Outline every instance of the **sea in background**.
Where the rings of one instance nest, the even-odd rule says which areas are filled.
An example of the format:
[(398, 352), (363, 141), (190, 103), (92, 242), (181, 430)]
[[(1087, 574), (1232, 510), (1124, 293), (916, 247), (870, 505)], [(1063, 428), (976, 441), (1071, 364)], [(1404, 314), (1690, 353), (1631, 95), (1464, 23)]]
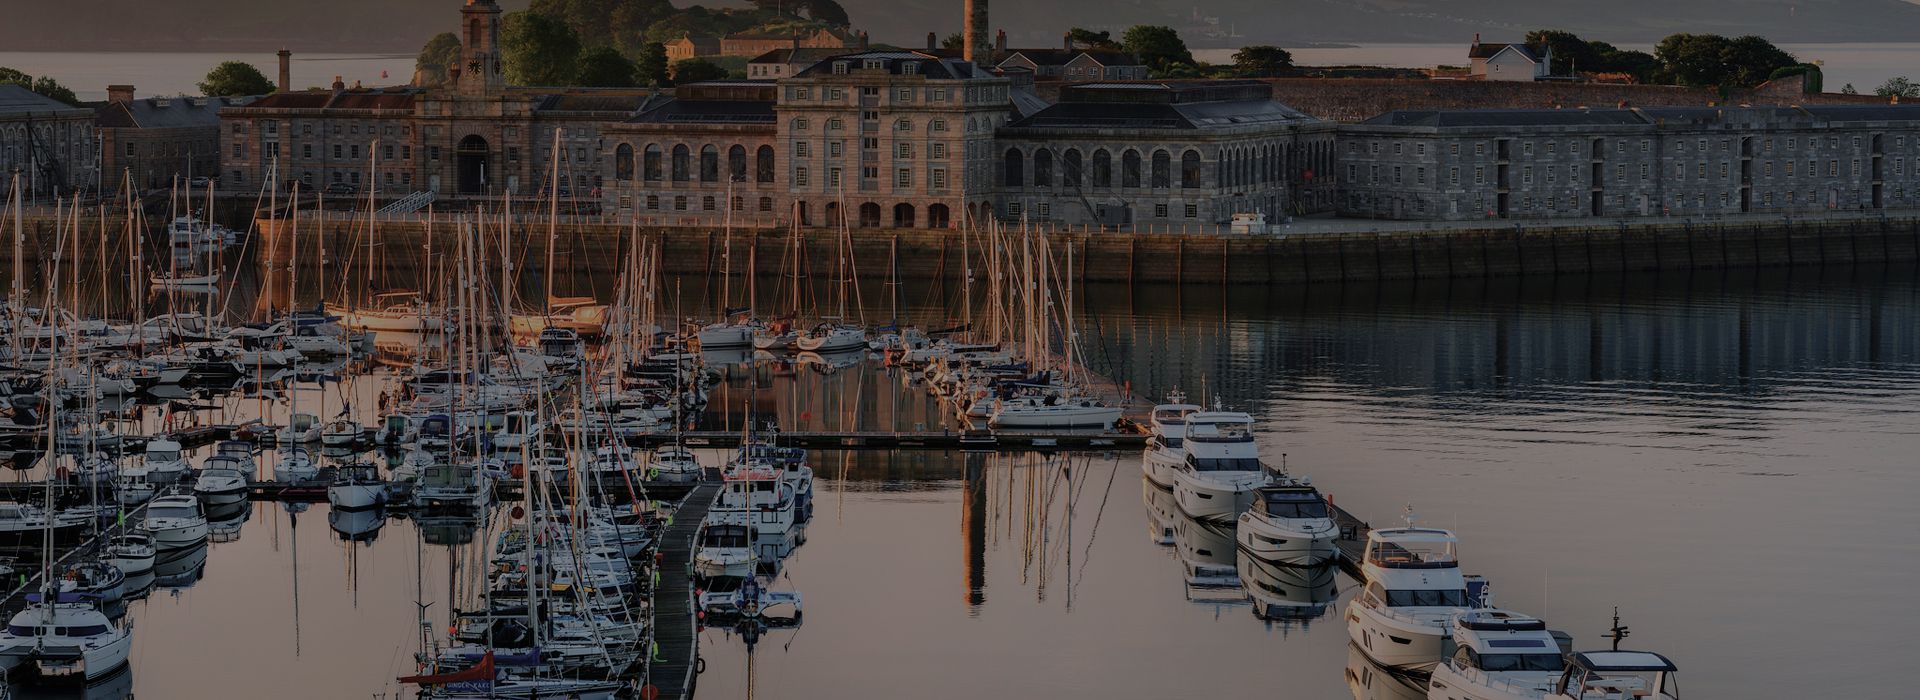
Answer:
[[(251, 62), (272, 80), (278, 60), (272, 53), (129, 53), (0, 51), (0, 66), (11, 67), (36, 76), (50, 76), (75, 91), (82, 100), (104, 100), (106, 84), (134, 84), (139, 97), (199, 94), (195, 84), (213, 67), (226, 59)], [(1804, 61), (1822, 63), (1828, 90), (1836, 92), (1849, 83), (1866, 93), (1895, 75), (1920, 79), (1920, 42), (1877, 43), (1784, 44), (1780, 47)], [(329, 85), (337, 75), (350, 85), (359, 82), (368, 86), (404, 84), (411, 79), (415, 56), (396, 54), (306, 54), (294, 53), (291, 79), (296, 89)], [(1291, 48), (1296, 62), (1302, 65), (1373, 65), (1391, 67), (1424, 67), (1465, 64), (1465, 46), (1457, 44), (1397, 44), (1387, 43), (1338, 48)], [(1230, 63), (1235, 49), (1201, 49), (1194, 51), (1197, 59), (1213, 63)], [(1651, 46), (1627, 45), (1622, 48), (1651, 51)]]

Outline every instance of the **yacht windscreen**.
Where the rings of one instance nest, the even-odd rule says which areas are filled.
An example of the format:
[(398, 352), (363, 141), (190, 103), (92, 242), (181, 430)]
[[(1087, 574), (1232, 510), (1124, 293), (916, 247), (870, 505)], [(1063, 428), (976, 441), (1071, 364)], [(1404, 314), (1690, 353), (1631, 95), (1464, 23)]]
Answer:
[(1285, 518), (1320, 519), (1330, 517), (1328, 506), (1315, 492), (1305, 491), (1269, 492), (1262, 494), (1265, 511), (1269, 516)]
[(1563, 657), (1557, 653), (1529, 653), (1523, 654), (1504, 653), (1478, 654), (1476, 663), (1480, 669), (1490, 672), (1531, 671), (1562, 671), (1564, 664)]
[(1262, 465), (1257, 457), (1247, 458), (1201, 458), (1189, 456), (1188, 463), (1195, 472), (1207, 472), (1244, 471), (1249, 472), (1262, 470)]
[(148, 512), (148, 517), (156, 519), (184, 519), (191, 518), (197, 515), (193, 508), (182, 506), (151, 506)]
[(1410, 590), (1386, 590), (1386, 601), (1389, 607), (1466, 607), (1466, 592), (1461, 589), (1444, 590), (1432, 589), (1414, 589)]

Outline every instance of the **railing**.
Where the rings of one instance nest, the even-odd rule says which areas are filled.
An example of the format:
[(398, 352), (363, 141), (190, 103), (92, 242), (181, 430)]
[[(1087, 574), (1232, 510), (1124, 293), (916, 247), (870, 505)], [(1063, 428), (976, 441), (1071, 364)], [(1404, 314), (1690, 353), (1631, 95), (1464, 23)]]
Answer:
[(427, 190), (413, 193), (403, 198), (396, 200), (377, 210), (376, 215), (387, 216), (409, 214), (416, 212), (435, 201), (436, 192), (432, 190)]

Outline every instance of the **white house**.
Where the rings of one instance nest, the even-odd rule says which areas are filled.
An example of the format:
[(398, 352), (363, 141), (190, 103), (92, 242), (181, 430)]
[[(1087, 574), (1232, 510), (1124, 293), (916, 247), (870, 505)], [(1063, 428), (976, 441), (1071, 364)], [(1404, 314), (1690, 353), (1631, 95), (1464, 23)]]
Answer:
[(1469, 53), (1470, 63), (1470, 76), (1477, 79), (1509, 81), (1534, 81), (1550, 76), (1551, 52), (1550, 48), (1538, 54), (1526, 44), (1512, 43), (1481, 43), (1477, 34)]

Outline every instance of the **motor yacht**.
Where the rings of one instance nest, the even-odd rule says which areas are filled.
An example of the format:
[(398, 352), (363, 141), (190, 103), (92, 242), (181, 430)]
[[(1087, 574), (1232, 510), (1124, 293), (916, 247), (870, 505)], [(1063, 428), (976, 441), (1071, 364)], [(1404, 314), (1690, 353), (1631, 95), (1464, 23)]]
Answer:
[(198, 499), (184, 495), (165, 495), (156, 498), (149, 504), (141, 529), (151, 538), (153, 546), (159, 550), (175, 550), (195, 547), (205, 542), (209, 535), (209, 522)]
[(179, 482), (189, 471), (189, 464), (183, 457), (181, 444), (172, 440), (156, 439), (146, 443), (143, 458), (147, 481), (157, 485), (171, 485)]
[(287, 425), (276, 431), (275, 436), (281, 444), (292, 444), (316, 442), (320, 440), (322, 432), (322, 426), (317, 416), (304, 413), (296, 413), (290, 419)]
[(1185, 396), (1176, 390), (1167, 397), (1168, 403), (1156, 405), (1150, 415), (1150, 427), (1152, 432), (1143, 456), (1142, 469), (1146, 476), (1154, 485), (1171, 490), (1174, 484), (1174, 474), (1185, 460), (1186, 452), (1184, 442), (1187, 427), (1186, 416), (1204, 410), (1201, 406), (1185, 403)]
[(65, 601), (64, 597), (51, 601), (35, 596), (41, 598), (13, 616), (4, 631), (0, 631), (0, 668), (9, 671), (29, 663), (36, 664), (42, 676), (73, 675), (90, 680), (103, 677), (126, 665), (132, 642), (131, 630), (114, 622), (91, 604)]
[(1266, 481), (1267, 477), (1253, 434), (1253, 419), (1247, 413), (1218, 411), (1188, 413), (1184, 459), (1173, 473), (1176, 502), (1186, 517), (1214, 523), (1231, 523), (1253, 503), (1253, 489)]
[(710, 578), (726, 576), (751, 576), (757, 568), (758, 559), (746, 513), (736, 512), (727, 513), (710, 513), (702, 529), (693, 561), (696, 574)]
[(1502, 609), (1477, 609), (1456, 615), (1452, 620), (1453, 653), (1434, 668), (1429, 686), (1428, 700), (1539, 700), (1554, 688), (1566, 667), (1559, 641), (1546, 627), (1543, 621), (1528, 615)]
[(228, 455), (218, 454), (207, 459), (203, 464), (201, 472), (194, 485), (195, 494), (210, 504), (228, 504), (244, 501), (248, 498), (249, 480), (238, 460)]
[(1265, 563), (1303, 567), (1323, 566), (1340, 553), (1335, 544), (1340, 531), (1332, 516), (1331, 509), (1317, 489), (1302, 480), (1259, 487), (1254, 490), (1253, 505), (1238, 517), (1236, 539), (1240, 550)]
[(535, 411), (518, 410), (506, 412), (502, 429), (492, 434), (491, 440), (494, 448), (498, 450), (519, 450), (525, 445), (536, 444), (545, 436), (546, 424)]
[(1573, 653), (1567, 657), (1567, 666), (1545, 700), (1680, 700), (1675, 664), (1661, 654), (1642, 651), (1589, 651)]
[(109, 561), (129, 577), (135, 577), (151, 573), (155, 564), (157, 547), (152, 536), (144, 532), (131, 532), (113, 538), (106, 549), (106, 555)]
[(703, 468), (692, 451), (677, 445), (668, 445), (655, 450), (648, 461), (648, 480), (654, 480), (672, 482), (691, 482), (700, 480)]
[(377, 467), (371, 464), (357, 463), (339, 466), (336, 470), (334, 479), (328, 488), (328, 499), (333, 508), (348, 510), (368, 509), (383, 505), (385, 500), (386, 485), (379, 477)]
[(1363, 590), (1347, 607), (1348, 636), (1363, 653), (1385, 667), (1419, 673), (1430, 671), (1442, 658), (1443, 643), (1450, 637), (1452, 617), (1469, 609), (1468, 586), (1456, 556), (1457, 538), (1448, 530), (1428, 528), (1405, 527), (1369, 531), (1362, 563)]
[(288, 446), (276, 450), (273, 471), (275, 480), (285, 483), (296, 483), (314, 479), (319, 474), (319, 469), (306, 449), (294, 446)]

